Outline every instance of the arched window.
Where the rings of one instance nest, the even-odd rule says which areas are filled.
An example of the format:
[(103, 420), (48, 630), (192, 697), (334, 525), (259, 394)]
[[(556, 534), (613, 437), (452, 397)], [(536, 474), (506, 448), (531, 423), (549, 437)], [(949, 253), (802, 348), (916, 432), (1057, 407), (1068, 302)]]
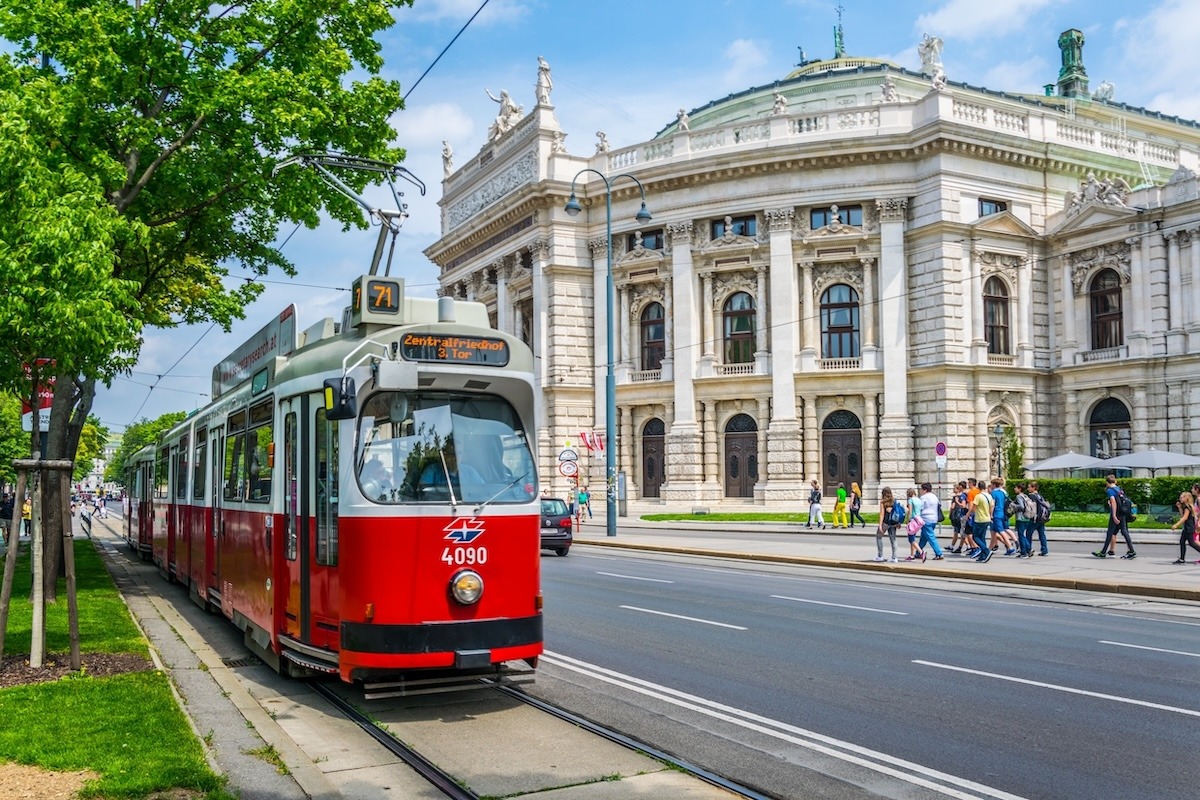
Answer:
[(1125, 404), (1117, 398), (1109, 397), (1099, 402), (1091, 412), (1089, 419), (1091, 454), (1102, 459), (1131, 453), (1131, 418), (1129, 410)]
[(665, 353), (665, 331), (663, 306), (656, 301), (647, 305), (643, 310), (641, 316), (641, 369), (646, 370), (660, 370)]
[(1123, 320), (1121, 286), (1118, 274), (1113, 269), (1105, 269), (1096, 275), (1091, 282), (1089, 292), (1091, 332), (1091, 345), (1093, 350), (1098, 350), (1119, 347), (1124, 344), (1123, 333)]
[(755, 314), (753, 297), (744, 292), (739, 292), (729, 297), (724, 306), (724, 338), (725, 352), (724, 363), (729, 364), (752, 362), (755, 343)]
[(820, 310), (822, 357), (827, 359), (840, 358), (857, 358), (861, 355), (860, 348), (860, 317), (859, 298), (854, 289), (844, 284), (838, 284), (828, 288), (821, 296)]
[(985, 282), (983, 293), (985, 337), (989, 354), (1011, 355), (1009, 332), (1009, 294), (1006, 286), (1000, 278), (992, 276)]

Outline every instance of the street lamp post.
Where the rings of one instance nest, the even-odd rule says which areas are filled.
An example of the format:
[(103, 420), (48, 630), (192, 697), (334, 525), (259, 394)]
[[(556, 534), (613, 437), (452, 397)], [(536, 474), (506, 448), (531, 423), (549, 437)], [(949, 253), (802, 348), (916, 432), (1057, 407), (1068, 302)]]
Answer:
[(624, 173), (609, 177), (594, 169), (586, 168), (579, 171), (572, 180), (570, 196), (564, 208), (567, 214), (573, 217), (579, 214), (582, 209), (575, 195), (575, 185), (580, 175), (590, 172), (601, 179), (605, 186), (606, 236), (606, 287), (605, 294), (606, 318), (607, 362), (605, 392), (606, 405), (605, 432), (606, 494), (606, 534), (611, 537), (616, 537), (617, 500), (616, 495), (617, 487), (615, 453), (616, 445), (615, 422), (616, 413), (614, 333), (613, 317), (614, 311), (614, 291), (612, 261), (612, 230), (611, 199), (613, 182), (620, 178), (628, 178), (637, 185), (641, 195), (641, 206), (635, 218), (639, 223), (649, 222), (652, 218), (646, 207), (644, 187), (636, 177)]
[(1003, 477), (1003, 442), (1005, 429), (999, 422), (995, 427), (993, 432), (996, 440), (997, 448), (997, 477)]

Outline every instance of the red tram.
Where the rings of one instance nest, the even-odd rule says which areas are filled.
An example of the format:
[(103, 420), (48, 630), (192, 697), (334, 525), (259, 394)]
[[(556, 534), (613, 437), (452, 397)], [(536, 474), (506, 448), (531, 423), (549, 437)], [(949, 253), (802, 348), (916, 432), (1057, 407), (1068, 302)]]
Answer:
[(359, 278), (340, 332), (329, 318), (297, 336), (293, 306), (214, 368), (212, 402), (141, 451), (127, 466), (126, 536), (131, 547), (152, 560), (168, 579), (185, 584), (196, 603), (219, 611), (244, 631), (246, 644), (273, 667), (288, 674), (336, 673), (345, 681), (400, 681), (408, 688), (443, 685), (483, 674), (528, 674), (504, 662), (523, 660), (533, 668), (542, 650), (538, 490), (530, 438), (534, 425), (533, 356), (521, 340), (492, 329), (482, 304), (404, 297), (402, 280), (371, 275)]

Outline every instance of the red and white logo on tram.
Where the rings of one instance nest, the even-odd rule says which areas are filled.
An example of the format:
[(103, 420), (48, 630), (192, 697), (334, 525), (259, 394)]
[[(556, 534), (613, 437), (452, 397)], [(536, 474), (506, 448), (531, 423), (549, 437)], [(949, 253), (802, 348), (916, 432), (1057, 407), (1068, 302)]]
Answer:
[(474, 517), (458, 517), (443, 529), (448, 534), (443, 538), (463, 544), (468, 544), (472, 542), (484, 533), (484, 522)]

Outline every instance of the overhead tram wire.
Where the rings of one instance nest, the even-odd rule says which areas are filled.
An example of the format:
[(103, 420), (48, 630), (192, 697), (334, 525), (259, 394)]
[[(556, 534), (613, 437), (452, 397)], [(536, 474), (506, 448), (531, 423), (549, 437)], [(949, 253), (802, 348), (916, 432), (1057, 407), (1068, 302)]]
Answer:
[(213, 322), (201, 335), (165, 372), (156, 377), (154, 384), (150, 386), (149, 390), (146, 395), (141, 404), (132, 416), (130, 422), (125, 427), (127, 428), (134, 424), (137, 420), (138, 415), (145, 406), (160, 380), (167, 375), (191, 352), (195, 349), (205, 337), (210, 332), (215, 328), (217, 323)]
[(488, 4), (489, 0), (484, 0), (476, 11), (461, 28), (427, 68), (402, 97), (402, 101), (406, 101), (409, 96), (449, 49), (484, 8)]

